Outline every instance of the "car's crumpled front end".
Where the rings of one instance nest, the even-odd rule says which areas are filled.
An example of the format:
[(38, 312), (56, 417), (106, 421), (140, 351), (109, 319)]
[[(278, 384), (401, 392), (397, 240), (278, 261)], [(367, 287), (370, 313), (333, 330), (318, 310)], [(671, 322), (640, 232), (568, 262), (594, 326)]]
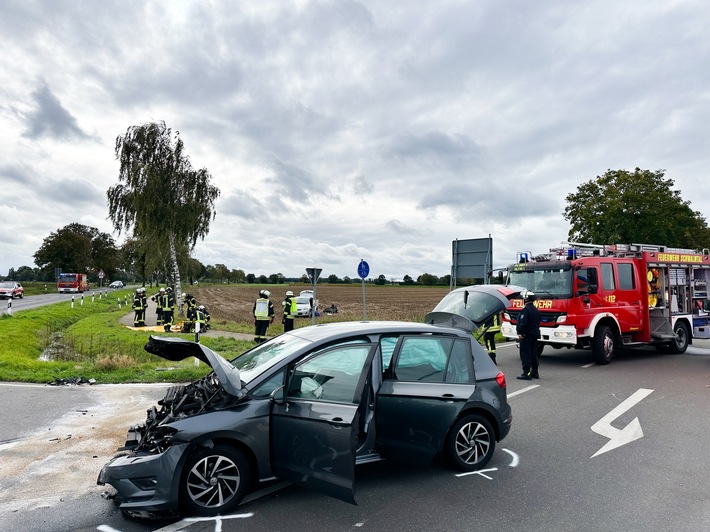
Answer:
[[(149, 517), (164, 515), (164, 510), (175, 509), (177, 500), (176, 483), (173, 475), (190, 443), (191, 436), (182, 437), (180, 430), (182, 420), (213, 411), (229, 408), (238, 402), (242, 394), (229, 393), (218, 377), (220, 371), (216, 371), (203, 378), (186, 385), (171, 386), (157, 405), (148, 409), (145, 423), (130, 428), (124, 446), (118, 449), (119, 453), (102, 468), (97, 481), (99, 485), (110, 484), (117, 492), (115, 498), (123, 511), (136, 516)], [(174, 353), (185, 345), (178, 342), (160, 342), (167, 339), (152, 338), (146, 348), (151, 353), (161, 348)], [(196, 355), (183, 349), (183, 358)], [(215, 360), (209, 360), (211, 366), (222, 363)], [(176, 354), (171, 360), (178, 359)], [(156, 348), (157, 343), (163, 344)]]

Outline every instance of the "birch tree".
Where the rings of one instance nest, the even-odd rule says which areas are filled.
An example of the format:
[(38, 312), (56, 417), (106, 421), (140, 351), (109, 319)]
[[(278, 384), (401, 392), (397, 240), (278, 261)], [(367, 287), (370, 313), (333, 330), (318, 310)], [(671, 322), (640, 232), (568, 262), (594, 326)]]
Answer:
[(214, 204), (220, 193), (219, 189), (211, 184), (211, 174), (204, 168), (195, 171), (189, 160), (178, 132), (173, 133), (162, 121), (129, 127), (124, 135), (117, 137), (115, 147), (116, 157), (120, 164), (118, 183), (109, 188), (107, 192), (110, 218), (116, 231), (133, 232), (133, 236), (149, 248), (159, 252), (167, 249), (178, 309), (181, 309), (181, 284), (177, 250), (181, 248), (192, 251), (198, 239), (204, 239), (215, 216)]

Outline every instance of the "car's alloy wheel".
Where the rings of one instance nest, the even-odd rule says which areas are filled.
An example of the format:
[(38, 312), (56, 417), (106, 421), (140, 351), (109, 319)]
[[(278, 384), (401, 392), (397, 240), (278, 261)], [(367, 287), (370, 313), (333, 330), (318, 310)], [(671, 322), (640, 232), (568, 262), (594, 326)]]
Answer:
[(484, 417), (477, 415), (471, 415), (459, 419), (451, 429), (447, 442), (447, 454), (450, 461), (455, 468), (464, 471), (470, 471), (478, 469), (486, 465), (492, 456), (496, 445), (495, 435), (490, 424)]
[(181, 502), (187, 514), (212, 515), (229, 513), (237, 506), (246, 493), (250, 482), (250, 474), (248, 465), (242, 454), (238, 451), (225, 446), (216, 446), (211, 449), (202, 449), (196, 452), (188, 461), (181, 485)]

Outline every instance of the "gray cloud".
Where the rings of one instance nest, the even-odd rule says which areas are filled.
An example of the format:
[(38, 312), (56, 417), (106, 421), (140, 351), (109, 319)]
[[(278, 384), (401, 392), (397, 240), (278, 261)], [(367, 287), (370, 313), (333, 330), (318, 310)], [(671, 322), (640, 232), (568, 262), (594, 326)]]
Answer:
[(28, 125), (23, 135), (32, 139), (43, 137), (55, 138), (63, 140), (78, 140), (90, 138), (79, 127), (75, 118), (65, 109), (46, 83), (42, 82), (31, 94), (37, 107), (27, 115)]
[[(710, 6), (695, 2), (637, 1), (616, 4), (595, 0), (582, 4), (551, 0), (532, 3), (419, 1), (397, 4), (367, 0), (283, 2), (276, 0), (246, 0), (235, 5), (200, 1), (108, 0), (99, 3), (26, 1), (8, 3), (0, 21), (3, 44), (0, 96), (0, 182), (13, 190), (12, 203), (0, 202), (0, 219), (13, 235), (31, 234), (5, 252), (0, 270), (26, 263), (44, 235), (83, 216), (90, 220), (106, 220), (105, 190), (116, 181), (113, 140), (132, 125), (161, 119), (181, 135), (194, 165), (208, 168), (223, 191), (208, 238), (196, 248), (197, 259), (261, 273), (300, 271), (305, 264), (353, 277), (361, 257), (369, 261), (374, 274), (392, 276), (448, 273), (451, 239), (494, 235), (495, 260), (509, 260), (518, 249), (544, 250), (564, 238), (568, 227), (562, 216), (565, 195), (608, 168), (664, 168), (694, 208), (710, 216), (710, 200), (704, 187), (710, 154), (708, 91), (710, 48), (704, 29), (710, 24)], [(43, 205), (47, 217), (17, 216), (31, 205)], [(89, 133), (101, 142), (84, 142)], [(34, 140), (59, 139), (62, 145)]]

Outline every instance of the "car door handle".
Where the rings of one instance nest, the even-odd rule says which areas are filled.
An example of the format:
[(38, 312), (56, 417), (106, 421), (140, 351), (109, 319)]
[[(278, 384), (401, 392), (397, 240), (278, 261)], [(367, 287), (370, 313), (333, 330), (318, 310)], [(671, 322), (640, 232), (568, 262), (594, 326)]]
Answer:
[(349, 424), (348, 422), (339, 417), (335, 417), (330, 420), (329, 423), (334, 426), (340, 427), (344, 426), (348, 426)]
[(448, 398), (446, 399), (453, 398), (454, 398), (454, 395), (449, 393), (445, 393), (447, 394), (442, 394), (441, 398)]

